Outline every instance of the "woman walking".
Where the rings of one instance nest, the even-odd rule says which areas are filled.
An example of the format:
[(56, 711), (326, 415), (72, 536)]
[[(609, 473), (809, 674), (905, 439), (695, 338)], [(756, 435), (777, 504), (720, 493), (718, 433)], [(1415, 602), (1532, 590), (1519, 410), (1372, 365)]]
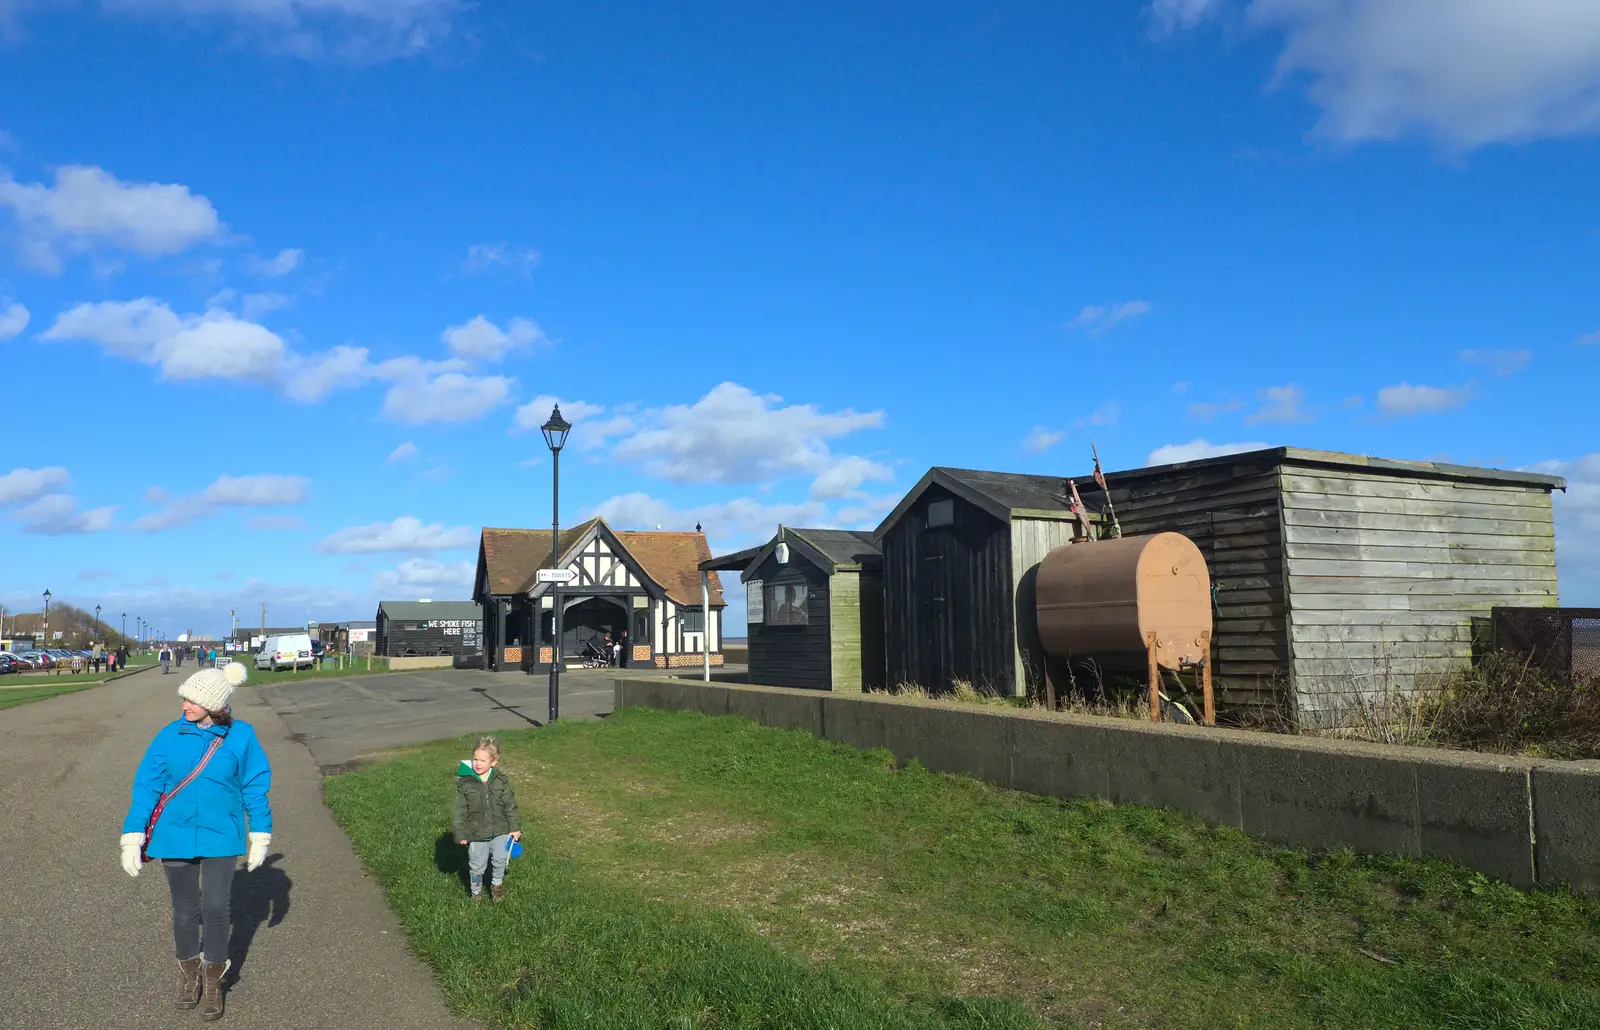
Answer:
[(182, 716), (159, 731), (138, 766), (121, 838), (122, 868), (137, 877), (144, 862), (160, 858), (171, 894), (174, 944), (180, 972), (179, 1009), (200, 1007), (203, 1020), (217, 1020), (225, 1014), (221, 982), (228, 969), (231, 888), (238, 857), (246, 855), (246, 870), (255, 871), (266, 858), (273, 823), (268, 798), (271, 780), (270, 765), (251, 726), (232, 718), (228, 701), (247, 674), (243, 663), (233, 663), (223, 669), (204, 669), (189, 676), (177, 690), (182, 702)]

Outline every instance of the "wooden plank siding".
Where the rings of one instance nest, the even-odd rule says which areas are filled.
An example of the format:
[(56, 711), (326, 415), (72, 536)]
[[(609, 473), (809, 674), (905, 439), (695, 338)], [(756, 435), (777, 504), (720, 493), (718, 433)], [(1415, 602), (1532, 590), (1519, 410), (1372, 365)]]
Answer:
[(1473, 616), (1487, 616), (1494, 605), (1556, 605), (1558, 598), (1550, 491), (1529, 485), (1412, 479), (1401, 475), (1285, 464), (1280, 472), (1295, 707), (1301, 721), (1310, 725), (1344, 723), (1359, 694), (1412, 691), (1471, 659)]
[(1016, 627), (1014, 657), (1016, 675), (1011, 692), (1016, 696), (1043, 697), (1045, 656), (1037, 629), (1035, 582), (1038, 565), (1052, 549), (1071, 543), (1074, 528), (1071, 521), (1013, 518), (1011, 525), (1012, 578), (1014, 587), (1014, 623)]
[[(1276, 460), (1265, 456), (1230, 464), (1175, 470), (1170, 474), (1111, 481), (1111, 497), (1125, 536), (1171, 531), (1189, 536), (1205, 556), (1215, 589), (1213, 671), (1219, 702), (1226, 707), (1275, 705), (1286, 701), (1290, 662), (1282, 528), (1280, 524), (1279, 483)], [(1092, 507), (1104, 507), (1104, 495), (1096, 490), (1083, 492)]]
[(831, 609), (829, 577), (819, 568), (793, 555), (789, 565), (779, 565), (775, 556), (769, 555), (752, 576), (769, 586), (803, 582), (807, 589), (806, 607), (808, 624), (804, 626), (775, 626), (764, 623), (752, 623), (747, 627), (749, 681), (758, 684), (828, 690), (832, 685), (833, 663), (830, 648)]
[(861, 579), (858, 572), (836, 572), (828, 577), (830, 683), (827, 687), (834, 691), (858, 692), (863, 689)]
[[(1017, 684), (1013, 574), (1010, 521), (1000, 519), (934, 483), (881, 539), (884, 568), (883, 603), (887, 686), (916, 685), (932, 692), (948, 692), (958, 680), (981, 690), (1009, 695)], [(941, 500), (953, 500), (954, 524), (930, 528), (927, 524), (927, 506)]]

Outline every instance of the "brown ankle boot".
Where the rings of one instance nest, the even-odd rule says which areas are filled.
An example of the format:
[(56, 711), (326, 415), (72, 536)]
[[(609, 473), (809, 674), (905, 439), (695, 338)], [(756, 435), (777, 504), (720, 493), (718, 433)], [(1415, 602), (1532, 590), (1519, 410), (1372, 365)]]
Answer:
[(178, 1009), (192, 1009), (199, 1004), (202, 991), (202, 958), (198, 956), (179, 961), (181, 981), (179, 996), (176, 1004)]
[(203, 1020), (211, 1021), (219, 1019), (224, 1015), (224, 1006), (221, 982), (231, 963), (226, 961), (219, 963), (205, 962), (203, 970), (203, 991), (200, 1015)]
[(497, 903), (504, 900), (505, 892), (503, 885), (499, 884), (491, 884), (489, 890), (492, 901)]

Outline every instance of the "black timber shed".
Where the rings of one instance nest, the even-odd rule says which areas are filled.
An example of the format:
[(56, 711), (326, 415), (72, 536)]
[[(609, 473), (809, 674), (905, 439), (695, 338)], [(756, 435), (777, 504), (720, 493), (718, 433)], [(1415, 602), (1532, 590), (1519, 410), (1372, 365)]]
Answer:
[(422, 656), (470, 656), (482, 654), (482, 606), (472, 601), (384, 601), (379, 604), (376, 619), (376, 644), (374, 653), (391, 657)]
[(701, 562), (702, 571), (739, 571), (747, 591), (748, 680), (758, 684), (853, 692), (884, 686), (882, 554), (871, 534), (845, 530), (782, 527), (765, 545)]
[(1033, 569), (1047, 552), (1072, 540), (1073, 528), (1066, 478), (937, 467), (930, 469), (873, 532), (883, 554), (886, 677), (891, 686), (918, 686), (931, 692), (947, 692), (960, 682), (989, 693), (1018, 696), (1043, 679), (1043, 666), (1033, 613)]

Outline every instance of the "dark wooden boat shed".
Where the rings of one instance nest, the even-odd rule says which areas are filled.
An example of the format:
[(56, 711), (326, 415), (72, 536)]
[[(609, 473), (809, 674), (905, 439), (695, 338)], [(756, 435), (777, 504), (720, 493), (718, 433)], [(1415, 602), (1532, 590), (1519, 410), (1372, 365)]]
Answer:
[(749, 681), (759, 684), (851, 692), (882, 687), (885, 683), (882, 605), (882, 555), (869, 533), (828, 529), (800, 529), (780, 526), (773, 538), (761, 546), (701, 562), (701, 571), (738, 571), (746, 588)]
[(482, 606), (470, 601), (384, 601), (379, 604), (376, 619), (376, 654), (392, 657), (423, 656), (474, 656), (482, 653)]

